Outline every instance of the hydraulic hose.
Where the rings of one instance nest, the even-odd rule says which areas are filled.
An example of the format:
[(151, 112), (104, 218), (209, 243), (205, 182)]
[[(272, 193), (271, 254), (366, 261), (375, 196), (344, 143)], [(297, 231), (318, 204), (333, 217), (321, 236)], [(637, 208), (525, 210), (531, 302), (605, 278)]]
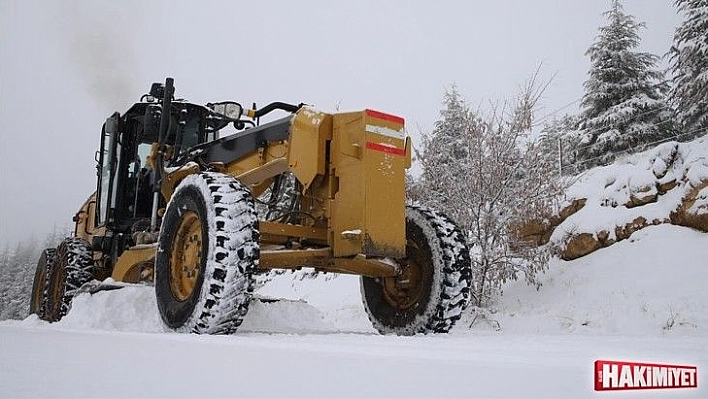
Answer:
[(247, 116), (253, 118), (258, 118), (263, 116), (277, 109), (283, 110), (287, 112), (294, 113), (298, 111), (302, 106), (304, 104), (296, 105), (280, 102), (273, 102), (260, 109), (256, 110), (247, 110)]

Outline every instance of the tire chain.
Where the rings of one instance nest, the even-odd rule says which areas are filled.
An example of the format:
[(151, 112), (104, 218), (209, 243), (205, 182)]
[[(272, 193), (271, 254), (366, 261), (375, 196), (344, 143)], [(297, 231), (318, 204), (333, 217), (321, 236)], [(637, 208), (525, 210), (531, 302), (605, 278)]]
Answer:
[[(248, 309), (254, 286), (253, 275), (257, 269), (259, 254), (259, 244), (258, 221), (255, 209), (255, 204), (249, 190), (233, 177), (218, 173), (207, 172), (200, 175), (208, 186), (213, 202), (215, 214), (214, 270), (212, 276), (204, 276), (212, 281), (208, 286), (204, 286), (208, 291), (203, 308), (191, 332), (197, 333), (224, 334), (233, 334), (240, 325)], [(235, 265), (236, 270), (228, 270)]]
[(472, 282), (471, 261), (467, 243), (461, 230), (446, 216), (442, 213), (429, 208), (413, 205), (407, 207), (421, 213), (434, 229), (442, 250), (444, 264), (443, 268), (444, 276), (442, 293), (434, 315), (425, 326), (425, 330), (419, 332), (431, 332), (441, 333), (448, 332), (459, 318), (469, 302)]
[(53, 263), (56, 261), (56, 248), (47, 248), (41, 256), (44, 256), (45, 262), (43, 266), (44, 268), (44, 278), (41, 289), (42, 290), (42, 294), (39, 306), (37, 310), (40, 318), (44, 320), (47, 316), (46, 314), (49, 297), (50, 275)]
[[(92, 280), (94, 264), (92, 250), (86, 241), (80, 238), (74, 237), (68, 237), (63, 243), (59, 245), (53, 259), (50, 263), (59, 262), (58, 267), (65, 266), (65, 274), (63, 284), (64, 292), (61, 301), (58, 317), (60, 319), (68, 313), (71, 307), (71, 303), (79, 288), (84, 284)], [(64, 266), (60, 261), (65, 257), (66, 261)]]

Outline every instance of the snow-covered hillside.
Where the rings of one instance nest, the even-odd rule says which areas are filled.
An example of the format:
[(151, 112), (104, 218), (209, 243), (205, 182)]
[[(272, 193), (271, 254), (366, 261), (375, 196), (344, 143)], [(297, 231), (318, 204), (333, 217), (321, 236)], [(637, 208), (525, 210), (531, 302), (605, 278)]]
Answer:
[(549, 272), (541, 278), (543, 285), (539, 291), (521, 282), (516, 282), (508, 287), (503, 298), (499, 320), (503, 330), (516, 333), (540, 333), (599, 334), (667, 336), (708, 336), (708, 288), (708, 235), (685, 227), (662, 224), (648, 227), (637, 232), (628, 239), (573, 261), (553, 260), (549, 266)]
[[(68, 317), (51, 325), (32, 317), (20, 322), (0, 322), (0, 397), (475, 397), (599, 397), (593, 390), (592, 362), (601, 358), (696, 365), (702, 378), (708, 366), (708, 291), (704, 288), (708, 278), (708, 235), (683, 227), (662, 225), (646, 228), (630, 239), (573, 261), (553, 261), (539, 291), (520, 283), (508, 286), (498, 313), (492, 315), (489, 323), (476, 323), (473, 330), (468, 329), (469, 320), (459, 323), (450, 334), (408, 337), (378, 336), (371, 327), (361, 305), (357, 278), (349, 276), (324, 276), (314, 280), (300, 280), (287, 273), (260, 290), (259, 296), (291, 299), (278, 302), (254, 302), (238, 334), (231, 336), (196, 336), (162, 332), (151, 287), (133, 287), (78, 297)], [(699, 382), (699, 388), (670, 392), (675, 397), (707, 397), (708, 391)], [(641, 392), (641, 397), (665, 397), (666, 391)]]

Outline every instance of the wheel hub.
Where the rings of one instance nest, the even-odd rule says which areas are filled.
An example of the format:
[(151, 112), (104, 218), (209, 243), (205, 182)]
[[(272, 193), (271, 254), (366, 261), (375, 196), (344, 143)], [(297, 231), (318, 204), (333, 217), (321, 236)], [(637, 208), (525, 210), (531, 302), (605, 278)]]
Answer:
[(170, 287), (175, 298), (180, 301), (185, 301), (191, 296), (196, 286), (197, 280), (199, 276), (202, 257), (202, 225), (198, 215), (192, 211), (185, 211), (182, 215), (179, 222), (172, 248), (170, 260)]
[(416, 305), (419, 301), (422, 295), (423, 290), (422, 277), (422, 268), (419, 248), (410, 238), (407, 243), (406, 252), (407, 258), (399, 262), (402, 272), (398, 276), (382, 278), (384, 299), (393, 307), (403, 310), (408, 309)]

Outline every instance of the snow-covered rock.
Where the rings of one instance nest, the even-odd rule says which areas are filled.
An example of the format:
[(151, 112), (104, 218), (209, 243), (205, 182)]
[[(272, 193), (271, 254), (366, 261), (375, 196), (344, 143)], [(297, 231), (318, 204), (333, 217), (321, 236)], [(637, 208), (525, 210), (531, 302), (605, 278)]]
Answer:
[(568, 260), (577, 258), (630, 237), (637, 231), (648, 226), (669, 223), (693, 228), (708, 233), (708, 136), (704, 136), (688, 143), (669, 142), (662, 144), (648, 151), (633, 155), (612, 165), (592, 169), (580, 175), (568, 191), (566, 202), (556, 216), (552, 217), (541, 234), (549, 238), (539, 243), (549, 242), (561, 258)]

